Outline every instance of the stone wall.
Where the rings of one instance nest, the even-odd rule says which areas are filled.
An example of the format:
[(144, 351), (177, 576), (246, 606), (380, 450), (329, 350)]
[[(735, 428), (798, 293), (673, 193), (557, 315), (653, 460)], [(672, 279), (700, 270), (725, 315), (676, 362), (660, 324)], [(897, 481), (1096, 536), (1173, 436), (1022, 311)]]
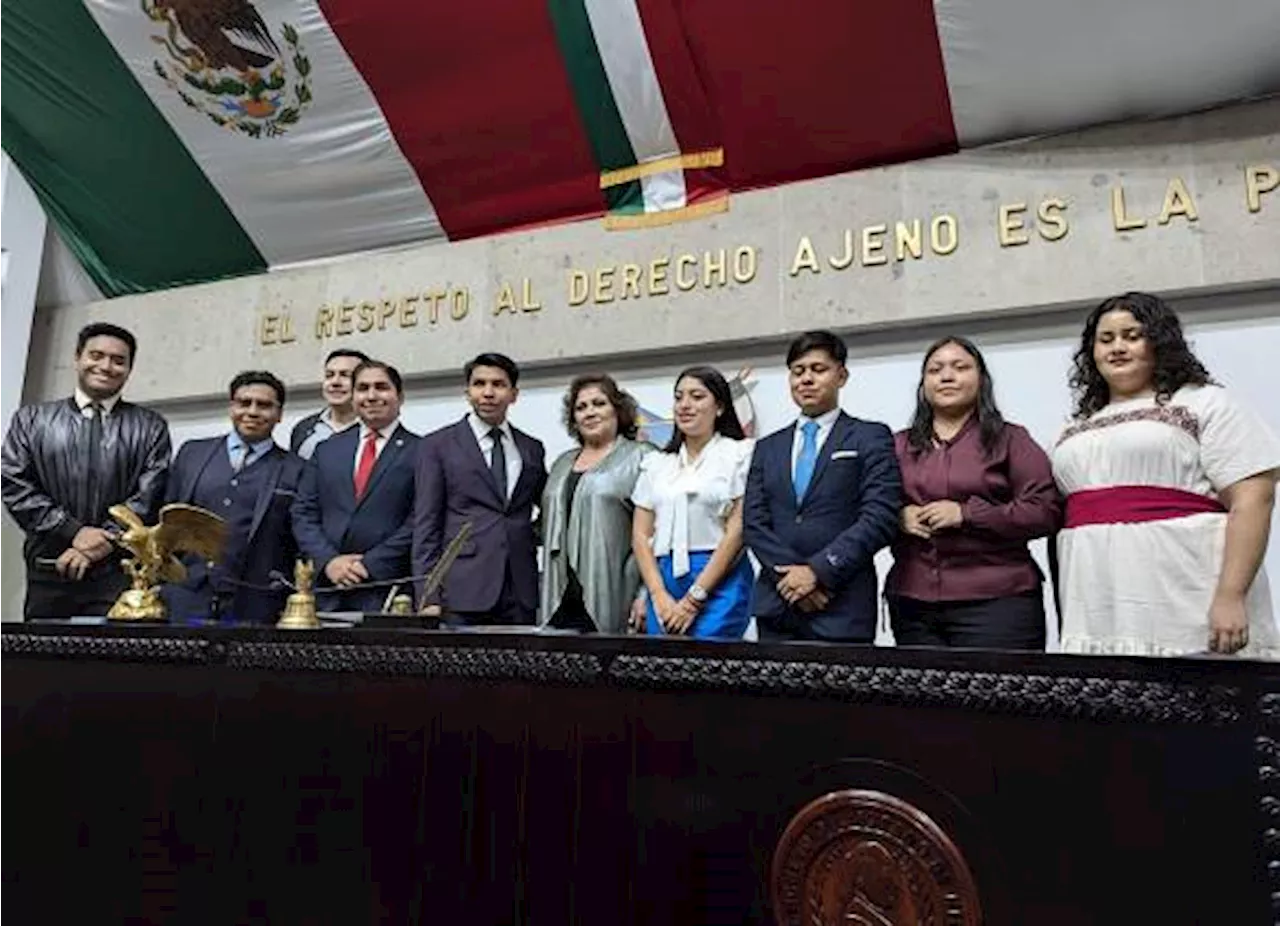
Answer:
[(413, 381), (428, 383), (454, 377), (465, 358), (483, 349), (503, 350), (533, 368), (604, 358), (645, 358), (704, 343), (749, 346), (820, 325), (844, 331), (916, 326), (946, 319), (988, 318), (1084, 304), (1129, 288), (1198, 295), (1269, 288), (1280, 273), (1280, 99), (1163, 122), (1118, 126), (733, 196), (730, 212), (696, 222), (624, 232), (604, 230), (599, 220), (461, 243), (419, 247), (206, 285), (41, 312), (25, 390), (29, 399), (67, 394), (73, 383), (70, 363), (76, 329), (89, 320), (126, 324), (139, 335), (141, 361), (128, 391), (133, 400), (164, 403), (213, 398), (241, 368), (270, 368), (291, 385), (313, 385), (323, 355), (338, 345), (359, 348), (398, 365)]

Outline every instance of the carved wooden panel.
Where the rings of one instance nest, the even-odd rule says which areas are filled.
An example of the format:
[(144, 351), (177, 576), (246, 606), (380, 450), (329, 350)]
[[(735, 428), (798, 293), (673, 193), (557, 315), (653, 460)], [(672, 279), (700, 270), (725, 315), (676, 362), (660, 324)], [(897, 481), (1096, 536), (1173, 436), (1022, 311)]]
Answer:
[(846, 790), (826, 794), (801, 809), (785, 828), (774, 857), (771, 888), (775, 920), (781, 926), (976, 926), (982, 922), (977, 888), (964, 857), (950, 837), (924, 812), (906, 801), (878, 791)]

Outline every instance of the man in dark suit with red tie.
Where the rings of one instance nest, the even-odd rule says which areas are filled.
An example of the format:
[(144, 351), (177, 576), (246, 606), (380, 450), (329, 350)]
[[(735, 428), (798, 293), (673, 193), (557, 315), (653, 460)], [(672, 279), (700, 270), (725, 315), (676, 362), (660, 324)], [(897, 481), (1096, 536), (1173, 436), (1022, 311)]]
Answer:
[(323, 611), (380, 611), (389, 588), (358, 588), (361, 584), (399, 579), (410, 574), (410, 551), (413, 537), (414, 461), (419, 438), (401, 425), (399, 419), (403, 396), (402, 379), (397, 369), (385, 363), (372, 360), (361, 363), (353, 372), (354, 403), (361, 425), (348, 429), (319, 444), (305, 470), (293, 511), (295, 535), (302, 555), (313, 560), (317, 573), (317, 607)]
[(466, 395), (472, 410), (463, 420), (423, 437), (418, 455), (413, 543), (413, 572), (422, 576), (435, 566), (445, 548), (458, 534), (463, 524), (470, 522), (473, 530), (448, 574), (442, 590), (430, 604), (443, 604), (449, 619), (462, 624), (533, 624), (539, 596), (533, 509), (540, 499), (546, 479), (544, 446), (539, 441), (509, 425), (506, 412), (518, 397), (519, 370), (514, 361), (499, 353), (480, 354), (465, 367)]

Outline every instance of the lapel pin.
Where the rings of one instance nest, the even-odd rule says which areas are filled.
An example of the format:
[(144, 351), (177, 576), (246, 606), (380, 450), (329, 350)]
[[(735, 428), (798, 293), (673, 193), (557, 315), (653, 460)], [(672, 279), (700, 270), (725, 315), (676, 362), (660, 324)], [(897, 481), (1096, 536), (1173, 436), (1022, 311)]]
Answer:
[(402, 447), (404, 443), (403, 439), (397, 439), (396, 442), (396, 446), (398, 447)]

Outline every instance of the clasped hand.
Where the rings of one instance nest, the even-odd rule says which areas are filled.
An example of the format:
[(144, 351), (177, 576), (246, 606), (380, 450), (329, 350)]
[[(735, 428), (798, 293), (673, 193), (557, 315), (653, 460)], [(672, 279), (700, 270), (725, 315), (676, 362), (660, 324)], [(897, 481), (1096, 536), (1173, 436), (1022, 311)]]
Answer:
[(362, 554), (353, 553), (339, 555), (330, 560), (325, 567), (325, 574), (334, 585), (340, 587), (349, 587), (369, 580), (369, 574), (362, 561)]
[(806, 612), (814, 612), (824, 610), (830, 602), (830, 594), (820, 587), (815, 573), (809, 565), (799, 564), (774, 567), (779, 576), (776, 587), (779, 595), (784, 601)]
[(55, 568), (59, 575), (76, 580), (81, 580), (92, 565), (106, 558), (115, 546), (110, 534), (102, 528), (86, 526), (78, 530), (70, 545), (58, 558), (55, 563)]
[(949, 500), (939, 500), (923, 505), (908, 505), (903, 508), (900, 515), (900, 527), (904, 533), (926, 540), (931, 539), (934, 534), (942, 530), (958, 528), (964, 524), (963, 509), (959, 503)]

